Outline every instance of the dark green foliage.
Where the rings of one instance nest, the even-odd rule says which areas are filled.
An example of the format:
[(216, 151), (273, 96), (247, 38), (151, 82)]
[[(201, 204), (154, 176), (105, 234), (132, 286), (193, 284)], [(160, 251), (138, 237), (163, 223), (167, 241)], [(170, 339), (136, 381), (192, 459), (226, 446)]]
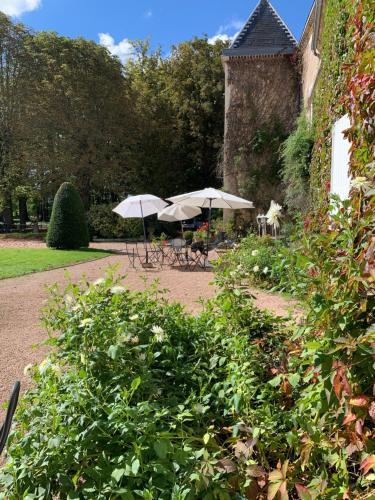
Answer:
[(86, 217), (82, 201), (78, 192), (71, 183), (67, 182), (61, 185), (55, 196), (46, 242), (48, 247), (60, 249), (76, 249), (89, 246), (89, 235)]
[(129, 62), (125, 69), (126, 87), (132, 99), (133, 112), (131, 128), (134, 132), (136, 141), (130, 152), (127, 161), (129, 169), (128, 181), (135, 192), (146, 192), (152, 184), (153, 193), (164, 198), (174, 193), (198, 189), (211, 185), (219, 186), (220, 182), (216, 173), (223, 142), (224, 116), (224, 75), (221, 59), (221, 53), (226, 44), (220, 41), (213, 45), (208, 42), (207, 38), (195, 38), (190, 41), (184, 42), (174, 47), (170, 57), (164, 59), (159, 51), (150, 52), (147, 44), (142, 44), (138, 47), (137, 58)]
[(117, 214), (113, 212), (113, 208), (118, 204), (109, 204), (93, 205), (88, 212), (88, 218), (90, 233), (93, 236), (100, 238), (113, 238), (136, 239), (143, 236), (143, 228), (141, 219), (124, 219)]
[(183, 237), (188, 243), (193, 241), (194, 236), (194, 232), (189, 230), (183, 232)]
[(282, 153), (283, 165), (281, 174), (285, 187), (285, 202), (290, 210), (301, 212), (306, 211), (309, 207), (308, 199), (311, 155), (313, 144), (313, 133), (312, 128), (308, 123), (305, 114), (302, 114), (297, 121), (297, 126), (295, 130), (287, 139), (284, 143), (282, 149)]

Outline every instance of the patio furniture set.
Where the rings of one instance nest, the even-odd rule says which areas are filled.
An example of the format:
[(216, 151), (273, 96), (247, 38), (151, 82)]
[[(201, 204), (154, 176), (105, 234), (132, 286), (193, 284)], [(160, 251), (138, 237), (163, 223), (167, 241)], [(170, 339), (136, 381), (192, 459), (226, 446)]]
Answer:
[[(161, 268), (166, 265), (171, 266), (178, 266), (187, 270), (207, 269), (211, 266), (208, 259), (209, 251), (213, 249), (209, 241), (212, 208), (227, 209), (245, 209), (254, 208), (253, 203), (249, 201), (213, 188), (207, 188), (202, 190), (188, 193), (169, 198), (165, 201), (153, 195), (147, 194), (134, 196), (130, 196), (119, 204), (113, 211), (124, 218), (141, 218), (143, 222), (144, 243), (126, 243), (126, 251), (132, 267), (153, 268), (157, 267)], [(171, 222), (182, 222), (188, 220), (202, 213), (202, 208), (207, 208), (209, 211), (206, 235), (206, 242), (199, 241), (188, 245), (185, 240), (177, 238), (168, 242), (148, 243), (144, 218), (157, 213), (159, 220)]]
[(126, 254), (129, 259), (131, 267), (135, 268), (152, 269), (161, 269), (167, 266), (173, 268), (190, 271), (201, 270), (206, 270), (212, 267), (208, 260), (208, 251), (214, 248), (210, 244), (207, 250), (207, 246), (201, 242), (197, 242), (190, 245), (183, 238), (176, 238), (171, 240), (163, 242), (126, 242)]

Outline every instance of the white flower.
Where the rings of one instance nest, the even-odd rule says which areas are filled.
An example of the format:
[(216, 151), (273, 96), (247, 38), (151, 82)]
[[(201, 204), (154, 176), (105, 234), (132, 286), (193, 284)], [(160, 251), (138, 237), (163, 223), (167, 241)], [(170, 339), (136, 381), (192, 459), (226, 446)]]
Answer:
[(50, 368), (57, 377), (60, 377), (62, 375), (62, 371), (60, 367), (57, 365), (51, 365)]
[(105, 283), (105, 279), (104, 278), (100, 278), (98, 279), (95, 281), (94, 281), (93, 285), (95, 286), (99, 286), (104, 284)]
[(253, 250), (251, 254), (254, 258), (255, 257), (259, 254), (259, 251), (257, 250)]
[(49, 359), (46, 358), (40, 363), (39, 368), (39, 373), (42, 375), (47, 371), (50, 366), (50, 362)]
[(155, 340), (158, 342), (163, 342), (165, 338), (165, 334), (164, 330), (160, 326), (156, 326), (154, 325), (151, 330), (155, 335)]
[(131, 343), (135, 345), (139, 343), (139, 337), (137, 336), (135, 336), (131, 338), (130, 341)]
[(266, 215), (268, 224), (274, 226), (275, 229), (279, 227), (280, 225), (279, 220), (281, 216), (281, 212), (282, 208), (280, 205), (276, 203), (272, 200), (270, 206), (269, 210)]
[(31, 371), (33, 368), (33, 364), (30, 364), (26, 365), (23, 371), (24, 376), (29, 376)]
[(202, 404), (198, 403), (196, 404), (195, 404), (193, 408), (195, 412), (199, 414), (203, 414), (204, 412), (204, 408)]
[(138, 314), (134, 314), (136, 315), (133, 315), (129, 318), (131, 322), (132, 321), (137, 321), (139, 319), (139, 315)]
[(370, 188), (371, 184), (366, 177), (360, 177), (360, 176), (353, 179), (352, 179), (350, 184), (352, 189), (365, 191)]
[(139, 357), (139, 360), (143, 362), (144, 361), (146, 360), (146, 354), (144, 353), (140, 353), (138, 357)]
[(88, 326), (90, 326), (94, 323), (93, 319), (89, 318), (86, 318), (82, 320), (79, 325), (80, 328), (84, 328)]
[(68, 294), (64, 296), (64, 300), (67, 307), (67, 309), (71, 309), (74, 302), (74, 297), (72, 295)]
[(259, 265), (258, 267), (257, 265), (253, 267), (253, 271), (254, 273), (258, 273), (260, 268), (259, 269)]
[(154, 325), (151, 329), (152, 333), (156, 334), (163, 333), (164, 333), (164, 331), (162, 327)]
[(269, 268), (267, 267), (266, 266), (263, 270), (263, 273), (266, 274), (269, 272)]
[(125, 343), (130, 343), (132, 341), (132, 337), (131, 333), (126, 333), (122, 335), (121, 334), (120, 341), (121, 341)]
[(82, 364), (85, 364), (86, 362), (86, 357), (82, 352), (80, 355), (80, 360)]
[(122, 294), (126, 292), (126, 288), (122, 286), (118, 285), (115, 286), (111, 288), (111, 293), (115, 295), (117, 295)]

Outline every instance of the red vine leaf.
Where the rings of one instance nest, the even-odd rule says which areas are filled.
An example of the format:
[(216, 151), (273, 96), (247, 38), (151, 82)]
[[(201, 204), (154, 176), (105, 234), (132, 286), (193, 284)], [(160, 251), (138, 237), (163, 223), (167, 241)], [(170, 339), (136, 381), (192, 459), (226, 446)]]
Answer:
[(354, 397), (349, 400), (349, 402), (352, 406), (361, 407), (367, 406), (369, 404), (369, 400), (367, 396), (361, 395), (363, 396), (360, 396)]
[(308, 488), (300, 484), (296, 484), (295, 486), (299, 497), (302, 500), (313, 500), (313, 497)]
[(375, 423), (375, 402), (372, 402), (369, 408), (369, 414), (370, 416), (373, 420)]
[(371, 468), (375, 470), (375, 455), (369, 455), (363, 460), (360, 466), (360, 469), (362, 469), (364, 475), (367, 475)]

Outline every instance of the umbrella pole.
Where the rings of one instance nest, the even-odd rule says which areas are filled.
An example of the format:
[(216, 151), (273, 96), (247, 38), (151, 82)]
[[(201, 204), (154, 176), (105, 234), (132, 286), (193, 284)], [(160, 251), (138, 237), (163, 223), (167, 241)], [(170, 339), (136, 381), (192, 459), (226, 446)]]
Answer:
[(142, 203), (140, 200), (140, 205), (142, 220), (143, 225), (144, 241), (144, 245), (146, 253), (146, 264), (148, 263), (148, 259), (147, 244), (147, 238), (146, 231), (145, 220), (143, 214), (143, 210)]
[(147, 240), (146, 231), (145, 222), (143, 212), (142, 202), (141, 201), (139, 202), (140, 204), (141, 213), (143, 225), (144, 239), (144, 240), (145, 245)]
[(211, 226), (212, 205), (212, 199), (210, 199), (209, 202), (209, 209), (208, 226), (206, 243), (207, 253), (208, 253), (209, 242)]

